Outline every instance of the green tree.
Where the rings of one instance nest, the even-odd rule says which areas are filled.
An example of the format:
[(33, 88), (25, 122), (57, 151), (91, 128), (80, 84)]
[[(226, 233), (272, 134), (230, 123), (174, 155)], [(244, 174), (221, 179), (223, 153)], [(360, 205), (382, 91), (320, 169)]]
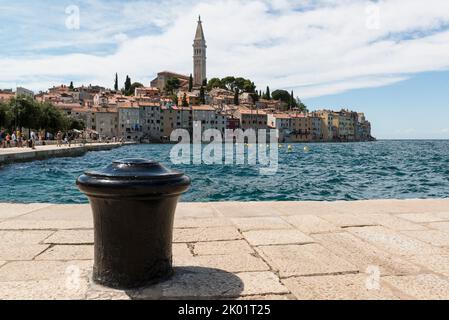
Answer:
[(251, 80), (247, 79), (246, 78), (243, 84), (243, 87), (241, 88), (240, 89), (245, 92), (251, 93), (255, 93), (256, 92), (256, 88), (255, 84)]
[(230, 91), (234, 91), (235, 85), (235, 77), (231, 76), (229, 76), (222, 79), (221, 82), (224, 87), (225, 88)]
[(257, 104), (255, 103), (259, 101), (259, 96), (257, 92), (255, 93), (250, 93), (250, 96), (253, 102), (253, 104)]
[(130, 89), (132, 84), (131, 81), (130, 77), (127, 74), (126, 79), (124, 86), (124, 94), (127, 95), (128, 95)]
[(74, 129), (78, 130), (82, 130), (85, 128), (85, 124), (80, 120), (71, 118), (65, 118), (65, 122), (64, 127), (65, 130), (74, 130)]
[(271, 95), (269, 86), (267, 86), (266, 92), (263, 97), (264, 99), (271, 100)]
[(237, 88), (235, 89), (234, 98), (234, 105), (238, 105), (240, 104), (239, 101), (239, 88)]
[(173, 94), (175, 90), (179, 89), (181, 84), (179, 79), (174, 77), (170, 77), (169, 79), (168, 77), (165, 87), (165, 91), (171, 94)]
[(52, 104), (48, 102), (43, 102), (45, 103), (39, 104), (39, 108), (41, 109), (40, 116), (38, 124), (39, 129), (44, 129), (49, 132), (54, 133), (61, 129), (65, 128), (65, 117), (62, 112), (58, 109)]
[(279, 100), (288, 104), (289, 106), (291, 103), (291, 96), (289, 92), (285, 90), (277, 90), (273, 91), (272, 95), (271, 95), (274, 100)]
[(210, 91), (215, 88), (222, 88), (224, 89), (225, 87), (222, 82), (219, 78), (213, 78), (208, 82), (207, 86), (207, 90)]
[(189, 81), (189, 87), (188, 91), (191, 92), (192, 92), (193, 88), (193, 78), (192, 74), (190, 74)]
[(304, 113), (308, 112), (308, 107), (304, 104), (301, 102), (299, 104), (298, 102), (298, 107), (301, 112), (306, 112)]
[(15, 118), (15, 127), (23, 127), (29, 129), (38, 129), (39, 125), (39, 120), (41, 117), (41, 109), (36, 101), (30, 97), (19, 96), (15, 98), (11, 99), (10, 104), (14, 114)]
[(70, 83), (69, 89), (71, 90), (74, 90), (74, 85), (72, 80)]
[(0, 102), (0, 127), (4, 127), (8, 128), (11, 127), (13, 120), (13, 114), (11, 109), (8, 105), (8, 104)]
[(290, 108), (295, 108), (297, 105), (296, 101), (294, 97), (294, 93), (292, 89), (290, 97)]
[(189, 104), (187, 100), (187, 96), (186, 93), (184, 93), (182, 99), (182, 107), (189, 107)]
[(119, 91), (118, 76), (117, 72), (115, 75), (115, 78), (114, 89), (116, 92)]
[(137, 88), (143, 87), (143, 84), (142, 84), (138, 82), (133, 82), (135, 83), (132, 83), (129, 89), (126, 93), (127, 96), (131, 96), (134, 95), (136, 87)]

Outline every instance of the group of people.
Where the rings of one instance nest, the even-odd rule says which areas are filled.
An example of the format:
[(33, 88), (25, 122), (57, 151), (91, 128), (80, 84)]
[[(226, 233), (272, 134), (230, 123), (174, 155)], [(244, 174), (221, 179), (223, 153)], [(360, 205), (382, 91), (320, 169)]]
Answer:
[[(12, 131), (11, 133), (2, 128), (0, 131), (0, 148), (4, 148), (19, 147), (19, 148), (24, 147), (24, 142), (26, 146), (27, 144), (28, 146), (28, 141), (31, 140), (35, 139), (35, 133), (33, 132), (30, 133), (30, 139), (24, 139), (24, 136), (22, 132), (18, 129), (16, 131)], [(33, 148), (34, 146), (34, 140), (33, 142)]]
[[(48, 132), (44, 134), (45, 133), (37, 133), (33, 130), (30, 130), (28, 137), (22, 131), (18, 129), (15, 131), (8, 131), (3, 128), (0, 131), (0, 148), (11, 148), (15, 147), (19, 148), (28, 147), (32, 149), (36, 149), (36, 144), (46, 145), (48, 141), (53, 140), (54, 135)], [(58, 146), (62, 145), (63, 139), (65, 143), (70, 145), (72, 139), (69, 134), (63, 135), (59, 130), (57, 137), (59, 137), (59, 140), (57, 140)]]
[(125, 143), (125, 139), (115, 137), (111, 138), (107, 137), (105, 139), (99, 138), (91, 133), (75, 131), (65, 132), (59, 131), (54, 135), (48, 132), (37, 133), (31, 129), (29, 133), (29, 137), (25, 135), (22, 131), (18, 129), (15, 131), (8, 131), (3, 128), (0, 131), (0, 148), (10, 148), (15, 147), (20, 148), (27, 147), (35, 149), (37, 145), (45, 145), (49, 144), (49, 141), (56, 141), (56, 146), (61, 147), (64, 145), (71, 147), (73, 141), (80, 140), (82, 144), (86, 144), (88, 140), (109, 143), (111, 142), (116, 143), (116, 142)]

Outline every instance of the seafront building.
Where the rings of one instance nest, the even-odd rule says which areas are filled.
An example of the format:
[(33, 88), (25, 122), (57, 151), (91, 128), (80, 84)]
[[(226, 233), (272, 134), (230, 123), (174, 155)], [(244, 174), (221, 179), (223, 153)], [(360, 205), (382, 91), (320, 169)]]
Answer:
[[(33, 97), (38, 101), (52, 103), (66, 115), (84, 124), (85, 130), (103, 139), (114, 138), (145, 142), (168, 142), (173, 131), (177, 129), (184, 129), (192, 134), (195, 123), (201, 123), (202, 132), (211, 129), (218, 130), (224, 137), (225, 129), (261, 130), (275, 129), (279, 131), (279, 141), (284, 142), (330, 142), (334, 141), (347, 142), (372, 140), (370, 123), (363, 114), (345, 109), (338, 111), (324, 109), (312, 112), (302, 112), (281, 101), (262, 97), (254, 98), (254, 93), (240, 91), (236, 102), (236, 92), (220, 87), (206, 90), (204, 84), (207, 79), (207, 47), (201, 18), (199, 18), (193, 42), (193, 71), (191, 76), (169, 71), (160, 71), (148, 87), (136, 87), (133, 95), (126, 95), (121, 91), (112, 90), (99, 86), (86, 86), (76, 87), (64, 85), (56, 86), (36, 95), (30, 90), (18, 87), (15, 93), (12, 89), (0, 91), (0, 102), (8, 101), (17, 95)], [(166, 88), (169, 83), (177, 82), (177, 87)]]

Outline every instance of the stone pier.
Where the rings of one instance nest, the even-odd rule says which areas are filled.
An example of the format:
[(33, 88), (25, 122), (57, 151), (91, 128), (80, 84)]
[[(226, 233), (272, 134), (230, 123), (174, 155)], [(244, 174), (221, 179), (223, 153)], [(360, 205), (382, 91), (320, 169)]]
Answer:
[(91, 212), (89, 205), (13, 204), (0, 204), (0, 299), (272, 299), (449, 299), (449, 200), (392, 200), (345, 202), (315, 202), (181, 203), (177, 211), (174, 236), (174, 261), (176, 273), (173, 279), (159, 285), (128, 291), (112, 290), (93, 284), (90, 278), (93, 255), (93, 229)]
[[(35, 150), (28, 148), (0, 148), (0, 165), (21, 162), (26, 162), (57, 157), (70, 157), (81, 156), (90, 151), (97, 151), (110, 150), (115, 148), (122, 147), (122, 143), (90, 143), (85, 145), (73, 144), (70, 148), (67, 144), (60, 147), (55, 146), (57, 145), (37, 146)], [(133, 143), (125, 143), (128, 144), (135, 144)]]

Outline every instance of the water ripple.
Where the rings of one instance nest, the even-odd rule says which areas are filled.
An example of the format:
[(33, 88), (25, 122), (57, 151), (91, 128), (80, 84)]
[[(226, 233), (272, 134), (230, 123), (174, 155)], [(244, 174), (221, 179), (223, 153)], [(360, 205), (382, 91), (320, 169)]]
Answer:
[(23, 202), (86, 203), (87, 199), (77, 189), (74, 182), (83, 171), (102, 168), (117, 159), (138, 157), (156, 159), (170, 167), (184, 171), (193, 179), (192, 189), (183, 197), (183, 201), (274, 201), (315, 200), (322, 201), (399, 198), (449, 198), (449, 141), (381, 141), (372, 143), (336, 144), (309, 144), (310, 152), (305, 153), (303, 144), (293, 144), (293, 150), (289, 152), (285, 146), (279, 150), (279, 170), (275, 176), (260, 176), (258, 168), (245, 165), (216, 165), (212, 166), (200, 165), (172, 165), (169, 157), (171, 145), (147, 145), (129, 146), (109, 151), (88, 153), (81, 158), (61, 158), (0, 167), (0, 202)]

